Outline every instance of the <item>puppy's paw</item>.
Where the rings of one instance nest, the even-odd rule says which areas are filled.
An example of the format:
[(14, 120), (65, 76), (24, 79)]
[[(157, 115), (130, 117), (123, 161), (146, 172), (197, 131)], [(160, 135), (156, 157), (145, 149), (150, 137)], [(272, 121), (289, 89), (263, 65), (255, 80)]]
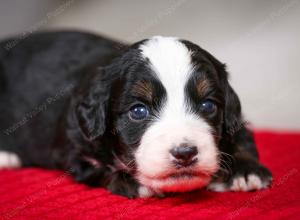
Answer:
[(161, 192), (159, 192), (155, 191), (148, 187), (144, 186), (140, 185), (142, 186), (139, 186), (138, 191), (139, 197), (142, 198), (158, 197), (163, 198), (165, 195)]
[(149, 198), (155, 195), (155, 192), (149, 188), (145, 186), (139, 186), (138, 190), (138, 194), (140, 198)]
[(115, 173), (110, 176), (110, 181), (108, 185), (105, 187), (109, 190), (114, 194), (121, 195), (126, 197), (130, 199), (137, 198), (139, 197), (139, 189), (140, 185), (130, 174), (121, 172), (117, 172), (119, 173)]
[(272, 180), (272, 178), (268, 179), (263, 179), (259, 176), (255, 174), (250, 174), (245, 177), (246, 176), (239, 176), (233, 177), (231, 183), (217, 182), (212, 182), (208, 187), (209, 190), (218, 192), (231, 191), (251, 191), (258, 190), (266, 188), (271, 184)]
[(0, 151), (0, 169), (9, 169), (21, 167), (21, 161), (20, 159), (15, 153), (3, 151)]
[(232, 176), (226, 180), (221, 181), (222, 177), (217, 180), (212, 181), (210, 184), (207, 188), (212, 191), (220, 192), (229, 191), (251, 191), (264, 189), (270, 186), (270, 185), (272, 181), (272, 175), (270, 171), (266, 168), (258, 163), (254, 164), (255, 163), (250, 163), (249, 166), (243, 166), (236, 170)]
[(263, 189), (268, 187), (270, 184), (272, 180), (272, 178), (269, 179), (267, 178), (260, 177), (259, 175), (255, 174), (250, 174), (245, 177), (243, 176), (238, 177), (238, 176), (234, 178), (230, 187), (230, 190), (233, 191), (250, 191)]

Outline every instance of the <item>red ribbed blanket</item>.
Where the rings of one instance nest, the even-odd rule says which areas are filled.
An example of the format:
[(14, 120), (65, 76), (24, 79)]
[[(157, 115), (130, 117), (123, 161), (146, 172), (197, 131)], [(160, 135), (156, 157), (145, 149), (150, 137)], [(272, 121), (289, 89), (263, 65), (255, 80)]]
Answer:
[(264, 132), (260, 131), (255, 133), (262, 162), (272, 170), (274, 177), (274, 181), (271, 189), (255, 192), (243, 192), (237, 193), (231, 192), (223, 193), (209, 192), (204, 190), (161, 199), (155, 198), (130, 200), (121, 196), (113, 195), (103, 188), (90, 188), (82, 184), (77, 183), (67, 174), (60, 171), (53, 171), (41, 169), (0, 170), (0, 219), (76, 219), (170, 219), (286, 219), (300, 219), (300, 133), (292, 133)]

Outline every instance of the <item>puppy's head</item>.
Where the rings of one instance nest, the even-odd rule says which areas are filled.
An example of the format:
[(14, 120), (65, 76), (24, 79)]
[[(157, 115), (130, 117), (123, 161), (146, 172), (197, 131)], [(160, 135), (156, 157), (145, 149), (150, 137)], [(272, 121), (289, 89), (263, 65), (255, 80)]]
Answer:
[(136, 179), (140, 183), (156, 191), (171, 192), (189, 191), (207, 185), (215, 172), (219, 169), (221, 149), (219, 142), (225, 134), (228, 131), (240, 121), (240, 107), (239, 100), (227, 81), (227, 74), (223, 65), (212, 56), (193, 43), (175, 38), (163, 37), (154, 37), (133, 45), (118, 59), (99, 73), (99, 80), (94, 81), (84, 105), (79, 106), (78, 115), (81, 127), (86, 136), (91, 139), (103, 138), (108, 135), (111, 139), (118, 140), (111, 150), (116, 156), (115, 163), (122, 163)]

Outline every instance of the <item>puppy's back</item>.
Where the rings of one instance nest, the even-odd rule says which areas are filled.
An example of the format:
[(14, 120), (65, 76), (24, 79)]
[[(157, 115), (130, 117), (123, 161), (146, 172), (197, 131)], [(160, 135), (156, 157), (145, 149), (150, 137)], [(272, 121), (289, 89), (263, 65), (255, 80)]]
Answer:
[(96, 65), (99, 66), (105, 65), (120, 52), (119, 48), (120, 44), (112, 40), (106, 39), (92, 34), (76, 32), (63, 32), (49, 32), (33, 34), (26, 37), (16, 37), (0, 42), (0, 150), (6, 150), (15, 152), (26, 155), (23, 165), (53, 166), (49, 162), (49, 147), (52, 143), (57, 132), (58, 125), (68, 102), (69, 97), (73, 90), (80, 82), (82, 77), (88, 74), (88, 69)]

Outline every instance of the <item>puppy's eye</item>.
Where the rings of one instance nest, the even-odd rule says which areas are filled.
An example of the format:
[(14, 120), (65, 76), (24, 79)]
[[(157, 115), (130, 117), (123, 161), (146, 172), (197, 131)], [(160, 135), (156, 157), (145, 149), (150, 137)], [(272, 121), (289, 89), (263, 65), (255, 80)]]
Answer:
[(149, 114), (149, 110), (148, 109), (145, 105), (140, 104), (136, 104), (138, 105), (135, 105), (130, 109), (129, 114), (130, 118), (134, 120), (142, 120), (146, 118)]
[(200, 105), (200, 111), (206, 114), (212, 114), (216, 112), (217, 110), (217, 106), (213, 101), (209, 100), (204, 100)]

